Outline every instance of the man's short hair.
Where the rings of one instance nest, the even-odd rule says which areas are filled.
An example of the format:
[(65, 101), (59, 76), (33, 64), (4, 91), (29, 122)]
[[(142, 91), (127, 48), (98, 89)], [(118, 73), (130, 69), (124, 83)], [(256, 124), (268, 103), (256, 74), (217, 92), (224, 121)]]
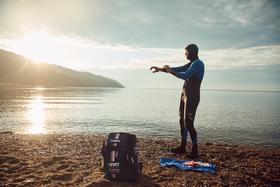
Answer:
[(184, 48), (190, 53), (196, 54), (197, 55), (199, 50), (197, 45), (195, 44), (190, 44), (186, 47)]

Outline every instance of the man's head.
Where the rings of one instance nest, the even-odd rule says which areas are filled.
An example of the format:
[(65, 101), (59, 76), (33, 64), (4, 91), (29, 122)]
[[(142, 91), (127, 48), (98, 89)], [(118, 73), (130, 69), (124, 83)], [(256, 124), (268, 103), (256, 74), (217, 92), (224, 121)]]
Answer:
[(198, 58), (198, 53), (199, 49), (198, 49), (197, 45), (193, 44), (190, 44), (186, 47), (185, 48), (186, 53), (185, 54), (187, 58), (188, 59), (192, 61)]

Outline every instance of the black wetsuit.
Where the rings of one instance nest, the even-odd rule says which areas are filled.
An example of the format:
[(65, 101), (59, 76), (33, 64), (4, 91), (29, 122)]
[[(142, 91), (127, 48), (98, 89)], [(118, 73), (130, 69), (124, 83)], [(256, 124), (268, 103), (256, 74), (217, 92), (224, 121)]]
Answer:
[(171, 68), (172, 71), (176, 74), (175, 76), (184, 80), (185, 80), (182, 93), (181, 95), (179, 111), (180, 117), (180, 121), (181, 135), (182, 139), (187, 140), (187, 136), (188, 132), (190, 133), (192, 144), (197, 144), (197, 135), (196, 131), (194, 127), (194, 121), (197, 108), (200, 101), (200, 89), (204, 74), (204, 66), (203, 62), (198, 59), (195, 60), (183, 66), (179, 67)]
[[(179, 110), (180, 118), (181, 135), (183, 139), (187, 139), (187, 132), (189, 132), (192, 140), (193, 141), (197, 140), (197, 135), (196, 131), (194, 127), (194, 121), (197, 108), (198, 105), (200, 101), (200, 89), (201, 81), (195, 78), (189, 78), (191, 79), (185, 81), (184, 83), (183, 90), (181, 95), (180, 106)], [(195, 142), (194, 142), (192, 143), (197, 143)]]

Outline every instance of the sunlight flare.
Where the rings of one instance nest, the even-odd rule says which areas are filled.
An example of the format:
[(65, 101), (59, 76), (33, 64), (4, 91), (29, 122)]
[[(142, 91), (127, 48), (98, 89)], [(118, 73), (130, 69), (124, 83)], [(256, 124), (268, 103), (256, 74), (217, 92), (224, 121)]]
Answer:
[(73, 42), (69, 38), (61, 36), (55, 36), (50, 34), (46, 29), (41, 29), (43, 30), (38, 30), (26, 31), (22, 37), (9, 40), (8, 44), (12, 50), (33, 60), (37, 62), (42, 62), (53, 63), (57, 64), (65, 62), (68, 60), (67, 57), (67, 46), (70, 45), (69, 42)]

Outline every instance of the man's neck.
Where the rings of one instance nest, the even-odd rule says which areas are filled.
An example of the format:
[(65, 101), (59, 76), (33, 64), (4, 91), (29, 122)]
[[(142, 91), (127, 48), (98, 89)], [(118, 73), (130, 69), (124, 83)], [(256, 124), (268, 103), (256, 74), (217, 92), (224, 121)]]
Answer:
[(190, 62), (196, 61), (194, 60), (198, 59), (198, 56), (194, 56), (196, 57), (192, 57), (188, 60), (190, 60)]

